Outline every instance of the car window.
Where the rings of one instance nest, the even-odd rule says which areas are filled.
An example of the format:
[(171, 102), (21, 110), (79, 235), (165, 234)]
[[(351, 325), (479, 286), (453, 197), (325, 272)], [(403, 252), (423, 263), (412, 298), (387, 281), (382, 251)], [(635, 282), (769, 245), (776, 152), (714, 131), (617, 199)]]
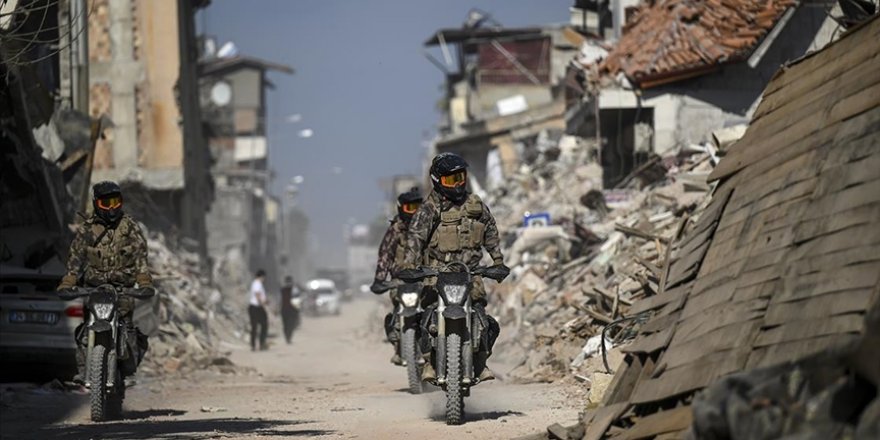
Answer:
[(58, 281), (53, 279), (43, 280), (2, 279), (0, 279), (0, 294), (15, 294), (19, 295), (24, 294), (54, 294)]

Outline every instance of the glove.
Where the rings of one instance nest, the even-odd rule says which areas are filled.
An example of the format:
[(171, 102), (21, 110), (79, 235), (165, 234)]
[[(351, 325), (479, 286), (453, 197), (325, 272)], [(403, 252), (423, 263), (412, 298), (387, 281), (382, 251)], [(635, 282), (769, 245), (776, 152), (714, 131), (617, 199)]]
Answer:
[(57, 291), (69, 290), (76, 287), (77, 283), (77, 277), (73, 275), (67, 274), (62, 277), (61, 282), (57, 287)]
[(486, 276), (490, 277), (496, 281), (500, 282), (506, 278), (510, 273), (510, 268), (502, 263), (497, 263), (487, 269), (487, 272)]
[(383, 288), (382, 282), (378, 280), (374, 280), (373, 284), (370, 287), (371, 292), (378, 295), (382, 294), (385, 290)]
[(60, 286), (56, 289), (59, 297), (63, 300), (71, 300), (75, 299), (79, 297), (80, 291), (79, 287), (75, 286)]
[(142, 287), (139, 287), (135, 289), (132, 289), (131, 294), (133, 296), (140, 299), (146, 299), (151, 297), (156, 294), (156, 289), (151, 286), (146, 286)]

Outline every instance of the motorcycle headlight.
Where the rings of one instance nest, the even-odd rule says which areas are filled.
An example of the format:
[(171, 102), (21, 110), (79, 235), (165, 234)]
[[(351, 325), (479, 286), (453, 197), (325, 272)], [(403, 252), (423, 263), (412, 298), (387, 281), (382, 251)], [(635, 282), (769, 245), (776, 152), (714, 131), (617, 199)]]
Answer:
[(114, 304), (110, 303), (92, 303), (92, 309), (97, 319), (106, 320), (110, 319), (114, 309)]
[(444, 295), (446, 298), (447, 302), (454, 304), (459, 304), (463, 302), (467, 290), (467, 286), (463, 285), (445, 285), (444, 288)]
[(420, 295), (416, 292), (401, 293), (401, 302), (407, 307), (415, 307), (418, 301), (419, 296)]

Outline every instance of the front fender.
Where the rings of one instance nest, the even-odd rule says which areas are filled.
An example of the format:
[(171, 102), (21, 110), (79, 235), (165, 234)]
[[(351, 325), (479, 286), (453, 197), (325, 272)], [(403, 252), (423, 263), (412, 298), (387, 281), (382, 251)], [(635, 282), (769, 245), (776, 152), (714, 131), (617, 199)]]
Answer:
[(88, 325), (89, 330), (93, 331), (97, 333), (106, 332), (112, 330), (112, 325), (109, 321), (103, 320), (96, 320)]
[(463, 319), (467, 317), (467, 313), (464, 307), (459, 305), (449, 305), (443, 312), (443, 317), (448, 320), (458, 320)]

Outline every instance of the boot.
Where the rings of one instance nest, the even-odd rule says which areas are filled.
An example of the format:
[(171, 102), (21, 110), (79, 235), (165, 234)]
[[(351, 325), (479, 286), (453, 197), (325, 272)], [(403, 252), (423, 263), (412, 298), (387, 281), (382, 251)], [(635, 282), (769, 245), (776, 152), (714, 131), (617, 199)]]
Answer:
[(436, 381), (436, 374), (431, 364), (432, 363), (425, 363), (422, 370), (421, 379), (424, 382), (432, 382)]
[(398, 355), (400, 354), (395, 353), (392, 357), (390, 361), (391, 363), (395, 365), (402, 366), (403, 364), (403, 359)]
[(482, 382), (493, 380), (495, 379), (495, 377), (492, 371), (487, 367), (485, 367), (482, 371), (479, 376), (479, 381)]

